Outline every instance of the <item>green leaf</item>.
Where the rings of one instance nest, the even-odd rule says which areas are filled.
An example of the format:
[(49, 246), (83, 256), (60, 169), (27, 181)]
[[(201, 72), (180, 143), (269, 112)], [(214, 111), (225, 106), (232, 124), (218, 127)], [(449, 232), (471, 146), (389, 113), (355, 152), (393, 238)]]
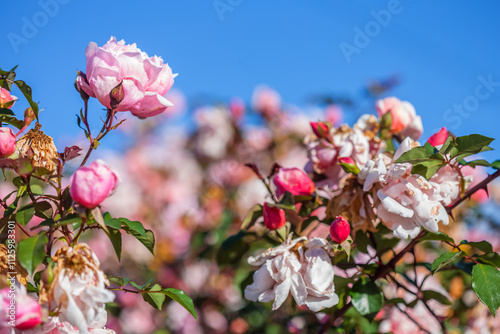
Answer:
[(258, 204), (255, 204), (250, 210), (242, 221), (241, 230), (245, 230), (248, 229), (253, 226), (258, 219), (262, 216), (262, 209), (263, 211), (262, 205)]
[(337, 164), (341, 166), (346, 173), (351, 173), (355, 175), (358, 175), (360, 171), (359, 167), (356, 165), (355, 164), (343, 163), (338, 162)]
[(162, 291), (162, 287), (158, 284), (155, 284), (152, 288), (147, 291), (153, 291), (151, 292), (152, 293), (148, 292), (143, 293), (143, 299), (156, 309), (161, 310), (164, 302), (166, 298), (164, 294), (159, 291)]
[[(458, 137), (456, 140), (457, 145), (456, 150), (452, 150), (451, 157), (453, 158), (459, 155), (461, 158), (481, 152), (495, 139), (484, 136), (477, 134), (473, 134), (471, 135)], [(458, 161), (462, 159), (457, 158)]]
[(350, 292), (351, 301), (355, 309), (362, 315), (373, 321), (374, 316), (381, 310), (384, 301), (382, 293), (376, 284), (367, 277), (363, 276), (354, 284)]
[(354, 243), (356, 248), (360, 251), (367, 254), (368, 252), (367, 247), (369, 243), (368, 237), (366, 232), (362, 231), (363, 230), (358, 230), (356, 233)]
[(46, 253), (44, 248), (48, 241), (47, 236), (43, 233), (37, 235), (23, 240), (18, 244), (17, 255), (18, 259), (20, 263), (28, 272), (31, 275), (39, 264), (42, 263)]
[(490, 164), (491, 167), (496, 169), (500, 169), (500, 160), (498, 160), (494, 161), (494, 162)]
[(182, 306), (197, 320), (199, 320), (198, 319), (194, 305), (192, 299), (188, 296), (186, 295), (184, 291), (176, 289), (171, 288), (167, 288), (162, 291), (169, 297), (177, 302)]
[(35, 212), (36, 216), (41, 218), (44, 219), (51, 219), (53, 214), (53, 209), (50, 203), (46, 201), (42, 201), (34, 204)]
[(131, 286), (132, 286), (139, 290), (142, 290), (146, 288), (151, 285), (151, 284), (153, 280), (154, 279), (151, 279), (149, 280), (145, 283), (142, 285), (137, 284), (137, 283), (132, 281), (130, 282)]
[(16, 222), (20, 223), (24, 226), (32, 219), (35, 213), (35, 208), (30, 204), (21, 208), (16, 212), (15, 217)]
[(469, 242), (465, 240), (461, 242), (460, 245), (465, 244), (463, 245), (468, 245), (477, 249), (485, 253), (489, 253), (493, 251), (492, 245), (488, 242), (487, 241), (473, 242)]
[(482, 159), (477, 159), (479, 160), (475, 160), (467, 162), (463, 165), (468, 166), (475, 168), (477, 166), (482, 166), (489, 167), (490, 165), (487, 161)]
[(108, 230), (107, 234), (112, 244), (119, 261), (121, 261), (122, 241), (121, 233), (119, 229), (116, 229), (112, 228)]
[[(5, 108), (0, 108), (0, 115), (14, 116), (15, 115), (13, 111), (9, 109)], [(5, 106), (5, 103), (4, 104)]]
[(460, 251), (458, 252), (450, 252), (442, 254), (442, 255), (435, 259), (431, 266), (431, 270), (432, 274), (433, 274), (452, 262), (460, 258), (464, 255), (464, 252)]
[[(121, 229), (122, 225), (121, 221), (119, 219), (115, 218), (110, 218), (112, 219), (105, 219), (105, 224), (110, 227), (114, 229)], [(109, 213), (105, 213), (108, 214), (109, 216)]]
[(443, 145), (439, 151), (443, 154), (445, 154), (445, 155), (450, 153), (451, 149), (457, 145), (453, 136), (448, 136), (448, 137)]
[(154, 251), (155, 239), (154, 235), (152, 231), (146, 229), (144, 235), (142, 235), (137, 232), (136, 231), (131, 229), (127, 226), (123, 226), (123, 230), (132, 235), (136, 238), (154, 255)]
[(127, 278), (117, 277), (112, 277), (108, 276), (108, 281), (109, 279), (110, 283), (120, 286), (124, 286), (128, 284), (130, 281), (131, 280)]
[(452, 243), (454, 243), (454, 240), (446, 234), (442, 232), (438, 232), (434, 233), (428, 232), (419, 240), (423, 241), (427, 240), (432, 241), (446, 241)]
[(486, 263), (494, 266), (498, 268), (500, 268), (500, 254), (496, 253), (497, 252), (494, 252), (486, 254), (480, 256), (476, 256), (476, 258)]
[(391, 128), (392, 124), (392, 114), (389, 112), (385, 112), (387, 113), (383, 114), (380, 120), (380, 129), (383, 130), (388, 130)]
[(101, 211), (99, 207), (95, 207), (95, 208), (91, 210), (91, 213), (97, 223), (104, 231), (108, 232), (108, 230), (104, 221)]
[(376, 243), (376, 248), (377, 254), (381, 255), (390, 250), (394, 249), (401, 240), (402, 239), (396, 238), (391, 238), (389, 239), (378, 237), (378, 234), (376, 237), (377, 245)]
[(146, 236), (146, 231), (144, 227), (141, 222), (137, 221), (131, 221), (125, 218), (118, 218), (120, 222), (126, 226), (131, 230), (144, 237)]
[(417, 147), (413, 148), (412, 149), (402, 154), (395, 162), (398, 163), (404, 163), (406, 162), (414, 164), (421, 162), (422, 162), (428, 161), (432, 154), (428, 152), (426, 148), (422, 146)]
[(432, 290), (424, 290), (423, 293), (423, 299), (427, 301), (428, 300), (433, 299), (437, 301), (442, 304), (446, 305), (450, 305), (452, 304), (448, 298), (442, 294), (436, 291)]
[(229, 265), (237, 263), (249, 249), (249, 243), (243, 239), (249, 234), (246, 231), (242, 230), (236, 234), (229, 237), (222, 242), (221, 246), (216, 255), (216, 260), (219, 265)]
[(475, 292), (481, 301), (488, 307), (491, 312), (494, 317), (497, 310), (500, 306), (500, 273), (498, 269), (494, 267), (487, 265), (481, 264), (477, 264), (473, 267), (472, 276), (472, 287)]
[(20, 80), (17, 80), (14, 82), (23, 94), (26, 99), (32, 108), (36, 118), (38, 121), (38, 104), (33, 101), (32, 96), (32, 92), (31, 87), (27, 85), (24, 81)]
[(6, 115), (4, 114), (0, 114), (0, 122), (9, 124), (17, 128), (18, 129), (22, 129), (24, 126), (24, 121), (19, 120), (13, 116)]
[(417, 174), (422, 176), (428, 180), (437, 173), (438, 170), (443, 167), (446, 166), (446, 163), (442, 161), (438, 160), (427, 160), (427, 161), (415, 164), (414, 165), (411, 171), (411, 174)]

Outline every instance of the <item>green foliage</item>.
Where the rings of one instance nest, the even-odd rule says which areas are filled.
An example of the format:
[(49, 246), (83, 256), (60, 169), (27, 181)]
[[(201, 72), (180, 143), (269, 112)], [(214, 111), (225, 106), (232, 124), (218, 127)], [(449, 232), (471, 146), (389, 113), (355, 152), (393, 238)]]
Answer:
[(257, 220), (261, 217), (262, 217), (262, 209), (263, 211), (262, 205), (258, 204), (255, 204), (250, 210), (245, 217), (242, 222), (241, 229), (244, 230), (248, 229), (254, 225)]
[(448, 252), (443, 254), (434, 260), (434, 261), (431, 266), (431, 270), (432, 274), (433, 274), (442, 269), (442, 268), (465, 255), (465, 253), (461, 251), (457, 252)]
[(41, 264), (44, 259), (46, 255), (45, 246), (48, 242), (48, 237), (42, 233), (35, 236), (22, 240), (18, 245), (17, 253), (17, 257), (20, 263), (28, 272), (31, 275), (39, 264)]
[(500, 306), (500, 273), (498, 269), (492, 266), (483, 264), (477, 264), (473, 267), (472, 276), (472, 287), (478, 297), (489, 309), (493, 316), (495, 316), (497, 310)]
[(383, 297), (382, 293), (376, 284), (367, 277), (363, 276), (354, 284), (350, 292), (351, 300), (354, 307), (360, 314), (371, 320), (375, 317), (375, 316), (381, 309), (383, 305)]
[(107, 211), (102, 217), (104, 226), (111, 228), (105, 230), (113, 246), (118, 258), (121, 259), (121, 250), (122, 240), (120, 230), (122, 230), (138, 239), (153, 255), (154, 253), (155, 238), (152, 231), (144, 228), (144, 226), (138, 221), (131, 221), (126, 218), (112, 218), (110, 214)]

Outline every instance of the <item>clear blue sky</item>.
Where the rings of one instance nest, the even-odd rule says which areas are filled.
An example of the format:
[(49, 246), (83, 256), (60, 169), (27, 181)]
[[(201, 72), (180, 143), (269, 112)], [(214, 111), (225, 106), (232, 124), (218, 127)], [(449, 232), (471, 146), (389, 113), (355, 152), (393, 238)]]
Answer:
[[(134, 42), (150, 55), (161, 55), (178, 75), (175, 85), (189, 97), (204, 93), (225, 99), (237, 95), (248, 101), (255, 86), (263, 82), (276, 88), (287, 102), (302, 104), (309, 93), (336, 92), (354, 96), (370, 80), (398, 73), (403, 81), (393, 94), (413, 103), (424, 121), (425, 138), (440, 126), (446, 126), (459, 135), (478, 132), (493, 137), (498, 137), (500, 97), (500, 1), (387, 1), (273, 0), (133, 1), (59, 0), (57, 11), (51, 6), (52, 16), (43, 13), (44, 5), (58, 0), (24, 1), (4, 1), (0, 3), (2, 15), (0, 65), (4, 70), (19, 64), (18, 77), (32, 86), (35, 100), (45, 109), (41, 115), (45, 131), (57, 140), (62, 136), (72, 136), (78, 131), (75, 120), (82, 103), (73, 87), (76, 70), (85, 70), (85, 48), (91, 40), (102, 46), (112, 35), (129, 43)], [(378, 13), (392, 9), (394, 13), (381, 24), (376, 22), (372, 10)], [(371, 36), (369, 42), (356, 40), (356, 27), (364, 32), (368, 27)], [(478, 76), (498, 82), (496, 86), (478, 88)], [(341, 48), (348, 44), (357, 49), (348, 62)], [(453, 109), (453, 104), (462, 104), (469, 103), (470, 112), (464, 109), (464, 115)], [(26, 22), (39, 24), (36, 32), (23, 30)], [(12, 43), (13, 36), (24, 38), (21, 43)], [(500, 150), (500, 138), (493, 146)]]

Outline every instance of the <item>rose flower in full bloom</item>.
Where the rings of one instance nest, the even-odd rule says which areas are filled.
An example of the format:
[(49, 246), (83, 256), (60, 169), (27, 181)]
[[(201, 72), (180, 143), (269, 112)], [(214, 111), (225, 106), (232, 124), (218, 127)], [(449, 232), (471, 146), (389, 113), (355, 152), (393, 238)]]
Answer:
[(285, 243), (275, 248), (270, 248), (260, 255), (247, 259), (250, 265), (261, 266), (253, 275), (254, 282), (245, 288), (244, 294), (247, 299), (252, 301), (269, 302), (274, 300), (272, 309), (276, 310), (280, 307), (291, 293), (296, 302), (300, 306), (305, 305), (312, 311), (317, 312), (325, 308), (332, 307), (338, 303), (339, 299), (336, 293), (333, 280), (334, 276), (334, 268), (331, 262), (328, 243), (325, 239), (315, 238), (308, 241), (305, 236)]
[[(149, 117), (162, 113), (169, 107), (174, 105), (164, 97), (173, 85), (175, 76), (168, 64), (164, 64), (162, 58), (156, 56), (150, 57), (139, 49), (136, 44), (128, 45), (122, 40), (118, 42), (115, 37), (111, 37), (109, 41), (103, 46), (99, 48), (95, 42), (89, 43), (86, 52), (87, 63), (86, 74), (80, 72), (76, 80), (77, 88), (92, 97), (96, 97), (105, 107), (112, 108), (116, 111), (129, 111), (133, 114), (140, 117)], [(121, 83), (123, 93), (117, 106), (111, 106), (110, 92)]]

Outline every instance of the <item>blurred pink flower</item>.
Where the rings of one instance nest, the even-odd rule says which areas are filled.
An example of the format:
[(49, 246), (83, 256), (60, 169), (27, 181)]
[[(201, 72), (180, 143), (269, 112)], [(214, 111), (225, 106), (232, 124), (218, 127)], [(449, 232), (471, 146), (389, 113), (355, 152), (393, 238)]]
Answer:
[(0, 127), (0, 158), (4, 158), (9, 156), (13, 154), (15, 152), (16, 146), (16, 137), (13, 132), (11, 128), (5, 127)]
[[(98, 47), (96, 43), (90, 42), (85, 52), (87, 60), (86, 74), (80, 73), (77, 78), (77, 86), (90, 96), (98, 99), (101, 104), (108, 108), (113, 108), (117, 111), (130, 111), (135, 115), (141, 117), (149, 117), (161, 113), (173, 104), (163, 96), (173, 85), (175, 76), (168, 65), (163, 63), (163, 59), (157, 56), (151, 57), (137, 48), (136, 44), (128, 45), (122, 40), (118, 42), (115, 37), (111, 37), (109, 41), (102, 47)], [(120, 84), (123, 88), (123, 98), (117, 106), (111, 106), (110, 92)]]
[[(32, 297), (27, 294), (25, 288), (23, 287), (17, 287), (11, 298), (10, 294), (13, 292), (8, 288), (0, 290), (0, 317), (5, 318), (5, 320), (0, 318), (0, 328), (3, 324), (15, 320), (15, 328), (22, 330), (28, 330), (42, 323), (42, 314), (41, 305)], [(15, 306), (15, 312), (9, 312), (10, 308)], [(15, 314), (15, 319), (10, 317), (9, 314)], [(15, 305), (11, 304), (11, 300), (15, 300)]]
[(11, 108), (16, 100), (18, 98), (12, 95), (11, 95), (9, 91), (1, 87), (0, 88), (0, 108)]
[(392, 119), (391, 129), (394, 133), (401, 134), (406, 137), (409, 137), (415, 140), (419, 139), (423, 132), (423, 127), (421, 117), (416, 115), (415, 109), (412, 104), (406, 101), (402, 101), (395, 97), (390, 97), (376, 101), (376, 107), (379, 117), (381, 117), (388, 112), (390, 112)]
[(259, 112), (265, 117), (269, 119), (273, 118), (280, 114), (282, 109), (281, 98), (278, 92), (264, 85), (260, 85), (255, 88), (253, 93), (252, 100), (252, 107)]
[(333, 105), (328, 105), (325, 110), (325, 114), (326, 120), (332, 124), (332, 126), (337, 126), (341, 124), (343, 122), (344, 118), (344, 113), (342, 109), (339, 105), (337, 105), (331, 104)]

